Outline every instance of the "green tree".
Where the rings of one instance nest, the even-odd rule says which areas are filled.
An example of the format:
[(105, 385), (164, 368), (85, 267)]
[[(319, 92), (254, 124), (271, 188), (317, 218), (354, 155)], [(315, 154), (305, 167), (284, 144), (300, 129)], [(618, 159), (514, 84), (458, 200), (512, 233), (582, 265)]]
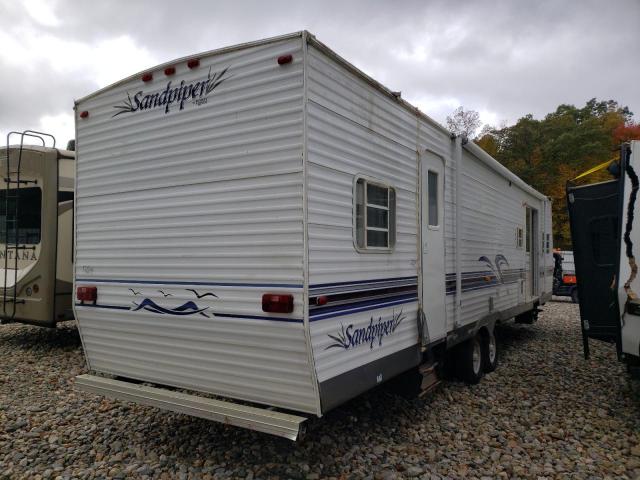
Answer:
[[(480, 146), (528, 183), (551, 198), (554, 226), (554, 244), (563, 248), (571, 249), (571, 245), (565, 196), (565, 183), (589, 168), (616, 157), (620, 141), (640, 132), (632, 121), (633, 115), (626, 106), (622, 106), (613, 100), (599, 101), (593, 98), (580, 108), (573, 105), (563, 104), (539, 121), (529, 114), (521, 118), (513, 125), (498, 129), (484, 128), (476, 141)], [(602, 172), (595, 179), (606, 179), (606, 172)]]

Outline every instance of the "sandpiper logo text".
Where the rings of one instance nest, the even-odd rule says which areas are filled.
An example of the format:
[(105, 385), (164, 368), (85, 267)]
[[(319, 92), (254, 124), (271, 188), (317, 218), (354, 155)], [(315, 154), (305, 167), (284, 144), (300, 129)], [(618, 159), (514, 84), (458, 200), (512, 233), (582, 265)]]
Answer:
[(136, 93), (132, 98), (128, 92), (123, 104), (114, 106), (119, 111), (114, 114), (113, 117), (123, 114), (164, 107), (164, 113), (167, 114), (171, 111), (172, 106), (176, 106), (182, 111), (187, 103), (191, 103), (195, 105), (201, 105), (206, 103), (208, 95), (224, 81), (230, 78), (227, 74), (229, 66), (218, 72), (211, 72), (211, 67), (205, 80), (199, 81), (186, 84), (184, 80), (180, 82), (179, 86), (172, 86), (172, 81), (168, 82), (164, 90), (160, 92), (146, 94), (143, 90)]
[(384, 320), (381, 316), (376, 319), (371, 317), (368, 326), (357, 327), (350, 323), (346, 328), (341, 324), (341, 330), (334, 335), (328, 334), (333, 342), (324, 349), (341, 348), (346, 350), (357, 347), (361, 345), (368, 345), (371, 350), (375, 345), (382, 346), (383, 340), (386, 336), (392, 335), (405, 317), (400, 309), (399, 313), (394, 312), (390, 319)]

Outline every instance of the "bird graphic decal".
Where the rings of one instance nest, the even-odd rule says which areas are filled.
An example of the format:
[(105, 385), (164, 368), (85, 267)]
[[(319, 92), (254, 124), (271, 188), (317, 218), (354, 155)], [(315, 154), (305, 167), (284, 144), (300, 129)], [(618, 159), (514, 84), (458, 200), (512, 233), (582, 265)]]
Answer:
[(204, 294), (199, 294), (196, 290), (192, 289), (187, 289), (185, 290), (190, 291), (194, 293), (198, 299), (199, 299), (203, 298), (207, 296), (211, 296), (215, 298), (218, 298), (218, 296), (210, 292), (202, 293)]
[[(179, 305), (161, 305), (157, 303), (151, 298), (139, 291), (129, 288), (130, 291), (136, 296), (144, 296), (141, 302), (132, 299), (131, 311), (136, 311), (143, 310), (154, 313), (181, 316), (197, 314), (207, 318), (211, 318), (206, 312), (211, 306), (198, 306), (193, 300), (184, 301)], [(211, 292), (205, 292), (201, 293), (194, 289), (185, 289), (186, 291), (191, 292), (199, 299), (210, 296), (214, 298), (218, 298), (218, 296)], [(175, 295), (164, 290), (159, 289), (155, 291), (163, 295), (163, 296), (166, 299)], [(166, 300), (171, 303), (175, 303), (170, 300)], [(214, 312), (209, 312), (212, 316)], [(181, 301), (179, 295), (178, 300)]]

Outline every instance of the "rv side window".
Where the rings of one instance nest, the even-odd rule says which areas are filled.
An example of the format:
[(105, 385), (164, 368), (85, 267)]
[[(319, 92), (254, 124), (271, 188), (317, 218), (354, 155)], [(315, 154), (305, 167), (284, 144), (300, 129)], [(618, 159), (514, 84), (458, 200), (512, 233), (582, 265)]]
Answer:
[(438, 209), (438, 173), (430, 170), (428, 172), (428, 186), (427, 184), (428, 192), (428, 226), (439, 226)]
[(74, 200), (74, 192), (72, 191), (58, 191), (58, 203), (60, 203), (71, 200)]
[(390, 250), (395, 243), (395, 190), (388, 186), (360, 178), (356, 180), (355, 193), (355, 229), (356, 245), (359, 249), (368, 250)]
[(518, 248), (522, 248), (523, 246), (523, 229), (520, 227), (516, 227), (516, 247)]
[[(0, 191), (0, 243), (4, 243), (6, 238), (9, 244), (39, 244), (41, 235), (41, 215), (42, 193), (40, 187), (23, 188), (4, 190)], [(16, 200), (18, 217), (16, 219)]]
[(550, 253), (550, 235), (548, 232), (546, 235), (546, 245), (545, 250), (547, 254)]

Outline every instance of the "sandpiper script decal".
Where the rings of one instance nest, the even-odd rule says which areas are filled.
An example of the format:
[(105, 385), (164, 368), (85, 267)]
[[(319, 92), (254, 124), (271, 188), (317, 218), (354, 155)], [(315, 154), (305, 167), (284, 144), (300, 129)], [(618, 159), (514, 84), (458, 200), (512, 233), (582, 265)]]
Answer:
[(324, 349), (341, 348), (346, 350), (367, 344), (373, 350), (374, 345), (381, 346), (385, 337), (390, 335), (394, 332), (405, 317), (401, 309), (398, 313), (394, 312), (389, 320), (384, 320), (381, 315), (376, 319), (372, 316), (368, 325), (361, 327), (357, 327), (350, 323), (346, 328), (341, 324), (341, 330), (335, 335), (327, 334), (334, 342)]
[(124, 114), (164, 107), (164, 113), (167, 114), (171, 111), (171, 106), (178, 106), (179, 110), (184, 110), (185, 104), (190, 103), (197, 106), (207, 103), (207, 96), (217, 88), (221, 83), (230, 78), (227, 74), (229, 66), (218, 72), (212, 72), (210, 68), (206, 79), (199, 81), (186, 84), (184, 80), (180, 82), (180, 85), (172, 87), (172, 81), (168, 82), (165, 88), (162, 92), (158, 92), (145, 94), (142, 89), (134, 95), (132, 99), (128, 91), (127, 96), (122, 105), (115, 105), (114, 108), (118, 110), (112, 117)]

